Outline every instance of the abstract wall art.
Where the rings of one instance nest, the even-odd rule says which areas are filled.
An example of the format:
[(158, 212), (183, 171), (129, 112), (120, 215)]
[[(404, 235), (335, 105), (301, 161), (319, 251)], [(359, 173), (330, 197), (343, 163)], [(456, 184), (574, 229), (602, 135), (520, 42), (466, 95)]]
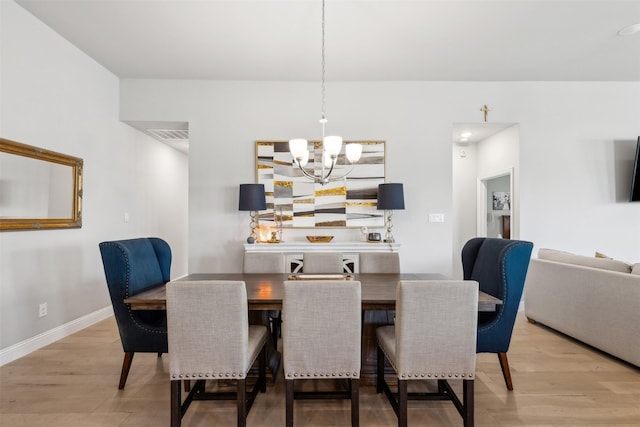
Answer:
[[(352, 166), (345, 162), (344, 149), (340, 154), (332, 176), (339, 177), (349, 172), (344, 178), (324, 184), (315, 183), (304, 176), (295, 164), (289, 150), (288, 141), (256, 141), (256, 182), (265, 185), (267, 211), (260, 211), (260, 223), (267, 226), (302, 227), (379, 227), (384, 225), (383, 211), (376, 210), (378, 184), (385, 183), (385, 141), (344, 141), (361, 143), (363, 147), (362, 155), (359, 161)], [(309, 141), (314, 147), (314, 156), (305, 167), (309, 170), (320, 170), (321, 146), (320, 141)]]

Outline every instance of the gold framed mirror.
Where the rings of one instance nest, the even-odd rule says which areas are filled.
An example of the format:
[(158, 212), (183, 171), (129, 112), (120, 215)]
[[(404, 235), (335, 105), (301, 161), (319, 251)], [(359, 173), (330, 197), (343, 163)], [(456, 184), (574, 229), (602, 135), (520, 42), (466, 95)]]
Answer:
[(82, 227), (82, 193), (83, 159), (9, 140), (0, 138), (0, 231), (36, 230), (45, 229), (78, 228)]

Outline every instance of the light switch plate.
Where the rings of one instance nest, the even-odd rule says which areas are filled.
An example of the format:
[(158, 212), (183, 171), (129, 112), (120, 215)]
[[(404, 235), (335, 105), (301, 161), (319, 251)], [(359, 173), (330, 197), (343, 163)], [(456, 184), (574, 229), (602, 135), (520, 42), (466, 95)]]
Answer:
[(428, 218), (428, 220), (430, 223), (437, 222), (441, 223), (444, 222), (444, 214), (442, 213), (429, 213)]

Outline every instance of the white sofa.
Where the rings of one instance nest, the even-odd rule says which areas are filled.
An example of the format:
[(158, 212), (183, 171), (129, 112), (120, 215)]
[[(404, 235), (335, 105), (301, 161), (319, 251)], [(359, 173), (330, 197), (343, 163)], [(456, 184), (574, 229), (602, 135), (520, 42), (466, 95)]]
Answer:
[(620, 261), (604, 258), (595, 258), (547, 249), (540, 249), (537, 258), (531, 260), (525, 285), (524, 296), (525, 314), (532, 323), (538, 322), (637, 366), (640, 366), (640, 264), (630, 265)]

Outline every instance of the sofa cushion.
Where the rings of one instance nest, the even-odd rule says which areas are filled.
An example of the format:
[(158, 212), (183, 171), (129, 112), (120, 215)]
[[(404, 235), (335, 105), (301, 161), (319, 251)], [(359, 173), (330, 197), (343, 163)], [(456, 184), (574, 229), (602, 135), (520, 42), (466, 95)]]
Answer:
[(633, 274), (640, 275), (640, 263), (635, 263), (637, 264), (633, 264), (632, 267), (631, 274)]
[(551, 249), (541, 248), (538, 252), (538, 258), (546, 260), (584, 266), (588, 267), (620, 272), (628, 273), (632, 270), (627, 263), (613, 259), (589, 257)]

